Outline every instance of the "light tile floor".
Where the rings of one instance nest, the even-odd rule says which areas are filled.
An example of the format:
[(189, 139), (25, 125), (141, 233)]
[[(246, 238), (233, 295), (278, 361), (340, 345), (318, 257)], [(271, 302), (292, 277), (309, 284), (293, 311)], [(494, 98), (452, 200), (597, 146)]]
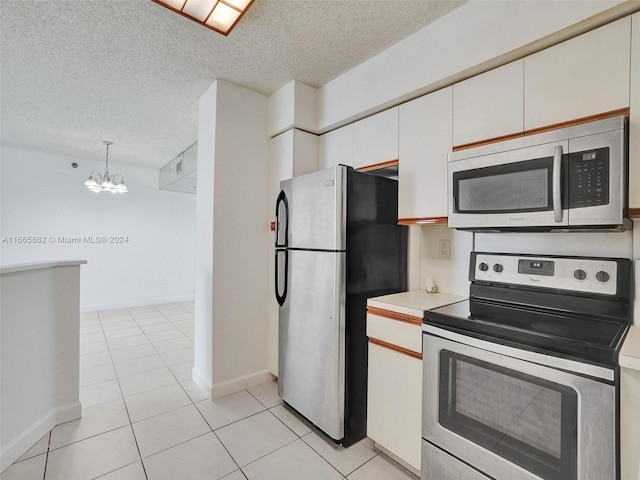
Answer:
[(190, 379), (193, 360), (193, 301), (81, 314), (80, 398), (83, 406), (83, 418), (57, 426), (0, 476), (2, 480), (210, 480), (220, 479), (231, 480), (413, 480), (417, 478), (375, 448), (371, 439), (365, 439), (347, 449), (335, 444), (282, 402), (278, 396), (276, 382), (268, 383), (213, 401)]

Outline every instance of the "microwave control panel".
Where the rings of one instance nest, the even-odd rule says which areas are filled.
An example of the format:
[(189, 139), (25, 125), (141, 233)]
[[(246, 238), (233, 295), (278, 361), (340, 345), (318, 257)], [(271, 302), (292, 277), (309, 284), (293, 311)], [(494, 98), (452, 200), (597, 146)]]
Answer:
[(569, 208), (575, 208), (588, 207), (600, 205), (607, 205), (609, 201), (609, 147), (595, 149), (570, 153), (569, 158)]

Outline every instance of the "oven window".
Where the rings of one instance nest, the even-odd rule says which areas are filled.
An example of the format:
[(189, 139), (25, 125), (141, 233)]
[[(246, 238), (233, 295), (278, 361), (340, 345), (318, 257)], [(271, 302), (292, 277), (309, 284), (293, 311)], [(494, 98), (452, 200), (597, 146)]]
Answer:
[(568, 387), (452, 352), (444, 350), (440, 352), (439, 424), (546, 480), (575, 480), (577, 476), (577, 393)]
[(553, 157), (544, 158), (457, 172), (453, 176), (455, 211), (461, 213), (509, 213), (552, 210), (552, 173)]

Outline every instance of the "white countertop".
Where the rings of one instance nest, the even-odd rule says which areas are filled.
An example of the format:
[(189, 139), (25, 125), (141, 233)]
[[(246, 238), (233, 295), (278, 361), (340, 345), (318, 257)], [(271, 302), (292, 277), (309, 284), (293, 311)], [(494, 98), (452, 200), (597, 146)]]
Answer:
[(71, 266), (78, 266), (83, 264), (87, 264), (87, 260), (65, 260), (63, 261), (46, 261), (18, 264), (0, 266), (0, 274), (5, 274), (26, 271), (56, 267)]
[(405, 314), (422, 318), (424, 311), (457, 302), (465, 300), (467, 297), (442, 293), (428, 293), (425, 291), (419, 290), (369, 298), (367, 301), (367, 305), (383, 309), (390, 310)]
[(619, 360), (620, 366), (633, 369), (640, 371), (640, 327), (632, 325), (628, 333), (620, 352)]

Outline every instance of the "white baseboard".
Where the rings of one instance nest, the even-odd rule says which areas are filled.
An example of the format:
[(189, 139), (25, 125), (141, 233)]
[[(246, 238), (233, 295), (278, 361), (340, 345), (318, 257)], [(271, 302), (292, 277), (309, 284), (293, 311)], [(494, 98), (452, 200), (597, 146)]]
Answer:
[[(80, 418), (81, 416), (81, 404), (77, 402), (51, 411), (37, 420), (23, 431), (18, 437), (8, 441), (7, 445), (0, 445), (0, 472), (2, 472), (10, 466), (23, 455), (45, 435), (57, 425)], [(3, 438), (3, 444), (5, 439)]]
[(82, 406), (80, 402), (76, 402), (71, 404), (58, 408), (56, 412), (56, 425), (57, 425), (71, 421), (81, 418), (82, 414)]
[(81, 305), (80, 310), (82, 312), (90, 312), (102, 310), (143, 306), (150, 305), (156, 305), (168, 303), (173, 303), (189, 301), (194, 301), (195, 295), (188, 295), (186, 296), (166, 297), (142, 299), (104, 304)]
[(214, 399), (228, 395), (265, 383), (272, 381), (275, 377), (267, 370), (261, 371), (226, 381), (214, 384), (211, 389), (211, 398)]
[(212, 386), (211, 382), (198, 371), (195, 366), (192, 369), (192, 378), (197, 385), (206, 392), (206, 391), (211, 392), (212, 390)]

